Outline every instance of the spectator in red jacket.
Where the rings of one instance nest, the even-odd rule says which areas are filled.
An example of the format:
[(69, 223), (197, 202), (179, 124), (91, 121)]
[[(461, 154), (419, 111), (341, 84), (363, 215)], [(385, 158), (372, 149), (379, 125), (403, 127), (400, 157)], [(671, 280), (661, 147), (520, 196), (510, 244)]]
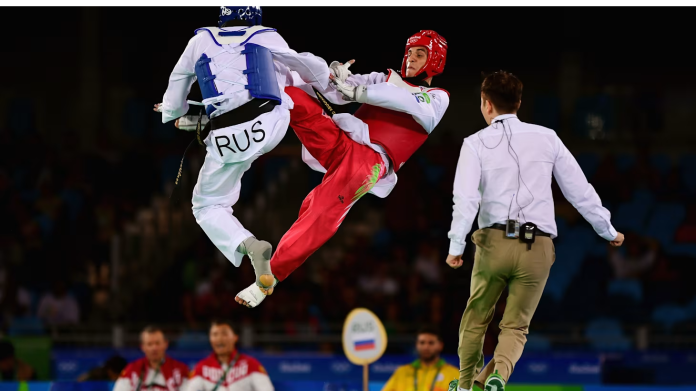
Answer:
[(274, 391), (274, 388), (263, 366), (255, 359), (238, 351), (235, 346), (238, 338), (229, 322), (221, 321), (214, 321), (211, 326), (209, 336), (213, 353), (199, 362), (195, 367), (191, 375), (186, 391)]
[(153, 326), (147, 326), (141, 334), (141, 349), (146, 356), (127, 365), (116, 382), (113, 391), (185, 391), (189, 369), (187, 365), (183, 363), (166, 356), (166, 351), (168, 347), (168, 342), (162, 330)]

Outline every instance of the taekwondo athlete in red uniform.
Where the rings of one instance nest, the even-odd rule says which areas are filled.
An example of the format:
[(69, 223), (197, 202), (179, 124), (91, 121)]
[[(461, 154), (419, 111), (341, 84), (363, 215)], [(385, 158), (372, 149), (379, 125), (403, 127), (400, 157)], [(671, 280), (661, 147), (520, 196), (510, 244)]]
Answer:
[(364, 194), (372, 193), (382, 198), (386, 197), (396, 184), (396, 173), (416, 150), (421, 146), (440, 121), (449, 104), (449, 93), (443, 89), (431, 87), (432, 78), (442, 72), (446, 63), (447, 41), (433, 30), (423, 30), (408, 39), (402, 64), (401, 75), (390, 69), (387, 74), (375, 72), (365, 75), (351, 75), (348, 69), (352, 61), (344, 65), (334, 62), (330, 65), (333, 88), (323, 90), (327, 99), (338, 104), (355, 101), (363, 104), (355, 114), (336, 114), (330, 118), (311, 90), (312, 86), (286, 87), (285, 91), (293, 100), (294, 108), (290, 110), (290, 124), (303, 145), (303, 159), (311, 168), (325, 173), (322, 183), (312, 190), (303, 202), (297, 220), (282, 238), (271, 260), (270, 266), (275, 279), (273, 286), (251, 285), (237, 295), (236, 302), (254, 308), (269, 294), (273, 292), (275, 285), (286, 278), (312, 254), (333, 236), (350, 209)]

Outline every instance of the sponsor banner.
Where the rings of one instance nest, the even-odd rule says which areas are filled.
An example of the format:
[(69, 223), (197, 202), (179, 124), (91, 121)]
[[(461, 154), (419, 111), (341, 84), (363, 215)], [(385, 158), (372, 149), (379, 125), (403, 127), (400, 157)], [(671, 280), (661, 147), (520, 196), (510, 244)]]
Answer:
[[(627, 372), (634, 381), (640, 380), (643, 384), (686, 385), (693, 384), (693, 380), (683, 375), (691, 372), (696, 363), (696, 354), (687, 352), (679, 353), (625, 353), (620, 356), (587, 352), (579, 353), (536, 353), (530, 352), (524, 354), (516, 366), (512, 381), (517, 384), (564, 384), (599, 385), (603, 382), (624, 382)], [(342, 354), (308, 354), (300, 353), (262, 354), (255, 351), (243, 350), (256, 358), (264, 365), (273, 381), (296, 381), (359, 382), (362, 378), (362, 368), (354, 365)], [(143, 356), (139, 349), (54, 349), (52, 356), (52, 377), (56, 380), (75, 380), (78, 376), (103, 363), (114, 354), (119, 354), (130, 362)], [(416, 358), (411, 355), (385, 355), (369, 366), (370, 381), (386, 381), (399, 366), (412, 362)], [(168, 355), (193, 367), (197, 361), (207, 356), (210, 351), (182, 351), (170, 348)], [(457, 367), (459, 361), (456, 355), (444, 355), (444, 360)], [(351, 344), (362, 341), (364, 335), (355, 334), (360, 338), (350, 340)], [(636, 375), (647, 374), (639, 380)], [(492, 358), (487, 356), (486, 363)]]
[[(0, 391), (110, 391), (113, 386), (113, 382), (98, 382), (47, 382), (34, 381), (30, 382), (0, 382)], [(550, 385), (519, 385), (511, 384), (505, 387), (507, 391), (696, 391), (696, 386), (676, 386), (672, 387), (658, 386), (572, 386)], [(275, 391), (362, 391), (362, 385), (360, 381), (345, 382), (302, 381), (274, 381)], [(369, 391), (381, 391), (386, 382), (380, 381), (369, 381)]]

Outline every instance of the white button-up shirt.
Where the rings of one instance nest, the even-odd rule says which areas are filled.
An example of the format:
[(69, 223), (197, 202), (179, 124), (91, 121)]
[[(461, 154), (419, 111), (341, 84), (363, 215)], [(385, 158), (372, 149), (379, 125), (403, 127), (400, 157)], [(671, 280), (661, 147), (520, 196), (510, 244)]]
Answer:
[(552, 238), (557, 236), (551, 187), (552, 173), (566, 198), (593, 227), (599, 236), (609, 241), (614, 240), (618, 234), (610, 222), (610, 212), (602, 206), (601, 201), (594, 188), (588, 182), (578, 163), (553, 130), (539, 126), (522, 122), (513, 113), (495, 117), (491, 125), (465, 139), (460, 154), (454, 184), (453, 220), (449, 234), (451, 255), (461, 255), (465, 247), (465, 237), (471, 229), (474, 218), (480, 207), (478, 223), (482, 229), (497, 223), (504, 224), (508, 218), (519, 219), (520, 223), (529, 222), (535, 223), (540, 230), (550, 234)]

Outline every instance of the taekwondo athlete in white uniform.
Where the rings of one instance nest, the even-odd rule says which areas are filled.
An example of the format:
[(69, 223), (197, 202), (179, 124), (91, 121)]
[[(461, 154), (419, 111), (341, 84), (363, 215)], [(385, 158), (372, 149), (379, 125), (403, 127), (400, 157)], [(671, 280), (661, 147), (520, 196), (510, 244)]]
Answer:
[[(234, 217), (232, 208), (239, 198), (242, 175), (258, 157), (274, 148), (285, 135), (290, 121), (289, 109), (293, 108), (293, 101), (284, 91), (284, 87), (296, 83), (310, 83), (324, 88), (328, 87), (330, 71), (324, 60), (309, 53), (298, 53), (290, 49), (285, 41), (274, 29), (261, 26), (261, 7), (237, 6), (221, 6), (218, 27), (198, 28), (171, 73), (162, 104), (155, 105), (155, 110), (161, 112), (163, 123), (178, 119), (187, 113), (191, 102), (186, 100), (193, 82), (197, 80), (202, 93), (205, 112), (210, 119), (210, 132), (204, 140), (207, 153), (192, 196), (193, 212), (197, 222), (215, 245), (235, 266), (239, 266), (244, 255), (248, 255), (254, 267), (259, 286), (268, 288), (267, 295), (272, 292), (273, 280), (265, 281), (259, 278), (262, 274), (270, 275), (271, 244), (257, 239)], [(187, 116), (176, 122), (179, 128), (190, 130), (192, 121)]]

